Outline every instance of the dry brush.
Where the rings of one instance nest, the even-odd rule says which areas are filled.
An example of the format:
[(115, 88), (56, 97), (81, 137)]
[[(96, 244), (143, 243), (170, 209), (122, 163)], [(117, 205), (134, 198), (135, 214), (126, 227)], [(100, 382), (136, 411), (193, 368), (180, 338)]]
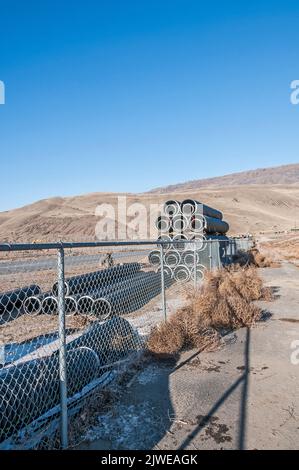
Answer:
[(232, 266), (207, 273), (205, 280), (200, 290), (193, 290), (189, 292), (186, 306), (179, 309), (164, 323), (155, 327), (152, 331), (147, 343), (148, 350), (154, 355), (163, 356), (175, 355), (184, 349), (196, 347), (200, 350), (213, 350), (219, 347), (222, 333), (243, 327), (250, 327), (261, 318), (261, 309), (252, 301), (261, 300), (272, 300), (272, 293), (270, 289), (263, 287), (263, 283), (258, 274), (256, 267), (243, 267), (239, 265)]

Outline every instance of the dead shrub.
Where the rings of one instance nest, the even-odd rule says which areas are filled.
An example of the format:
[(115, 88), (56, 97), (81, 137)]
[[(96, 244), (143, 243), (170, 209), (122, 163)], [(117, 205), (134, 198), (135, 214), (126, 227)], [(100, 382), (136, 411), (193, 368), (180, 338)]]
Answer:
[(154, 354), (166, 354), (170, 355), (179, 353), (183, 348), (196, 347), (201, 351), (206, 350), (212, 350), (218, 347), (220, 343), (220, 332), (245, 327), (250, 327), (261, 318), (261, 309), (252, 302), (260, 299), (272, 301), (273, 297), (271, 288), (265, 288), (256, 268), (252, 266), (248, 267), (233, 266), (226, 269), (221, 269), (207, 273), (204, 283), (199, 291), (191, 290), (187, 296), (188, 304), (175, 312), (166, 323), (153, 329), (148, 341), (148, 350)]
[(252, 265), (256, 267), (262, 268), (271, 267), (277, 267), (281, 266), (268, 255), (262, 254), (256, 247), (246, 252), (244, 251), (240, 251), (235, 255), (233, 256), (233, 260), (241, 266), (248, 266)]
[(169, 355), (173, 355), (177, 353), (183, 348), (184, 344), (184, 336), (182, 330), (175, 322), (169, 321), (154, 327), (147, 342), (147, 348), (149, 352), (158, 355), (165, 356)]
[(273, 301), (275, 298), (273, 294), (272, 288), (270, 287), (263, 287), (262, 290), (260, 300), (263, 300), (269, 302)]
[(247, 300), (250, 301), (258, 300), (261, 298), (263, 285), (262, 279), (259, 276), (256, 269), (252, 267), (248, 267), (250, 268), (240, 270), (235, 272), (230, 273), (231, 278), (234, 285), (239, 294)]

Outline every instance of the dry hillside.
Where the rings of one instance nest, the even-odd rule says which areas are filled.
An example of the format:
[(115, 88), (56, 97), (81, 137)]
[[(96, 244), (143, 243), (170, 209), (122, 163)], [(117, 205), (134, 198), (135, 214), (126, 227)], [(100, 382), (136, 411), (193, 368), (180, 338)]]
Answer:
[[(296, 219), (299, 225), (299, 183), (291, 185), (244, 185), (231, 187), (227, 185), (221, 188), (207, 188), (185, 192), (164, 193), (160, 194), (149, 193), (137, 195), (128, 194), (127, 203), (142, 202), (148, 209), (151, 203), (161, 203), (167, 198), (176, 198), (180, 200), (189, 197), (193, 197), (223, 211), (225, 219), (231, 224), (231, 234), (250, 232), (256, 233), (267, 230), (285, 230), (293, 227)], [(99, 218), (95, 216), (95, 208), (102, 203), (110, 203), (116, 206), (117, 200), (117, 195), (109, 193), (94, 193), (74, 197), (54, 198), (40, 201), (18, 209), (0, 213), (0, 242), (50, 241), (63, 240), (83, 240), (95, 238), (95, 228)]]
[(154, 189), (149, 192), (154, 193), (167, 193), (171, 192), (196, 190), (209, 187), (218, 187), (220, 188), (228, 186), (253, 185), (291, 185), (299, 183), (299, 164), (292, 164), (275, 167), (264, 168), (237, 173), (211, 178), (194, 180), (182, 183)]

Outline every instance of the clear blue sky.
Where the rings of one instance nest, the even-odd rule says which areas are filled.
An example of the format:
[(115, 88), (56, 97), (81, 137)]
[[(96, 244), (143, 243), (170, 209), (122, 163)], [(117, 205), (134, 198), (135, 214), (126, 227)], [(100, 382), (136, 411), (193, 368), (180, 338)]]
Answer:
[(1, 163), (0, 210), (5, 210), (51, 196), (72, 195), (97, 191), (121, 191), (140, 192), (162, 185), (260, 167), (298, 162), (299, 106), (290, 105), (290, 82), (299, 78), (299, 1), (226, 1), (152, 0), (126, 1), (0, 0), (0, 79), (6, 84), (6, 104), (0, 107), (0, 147)]

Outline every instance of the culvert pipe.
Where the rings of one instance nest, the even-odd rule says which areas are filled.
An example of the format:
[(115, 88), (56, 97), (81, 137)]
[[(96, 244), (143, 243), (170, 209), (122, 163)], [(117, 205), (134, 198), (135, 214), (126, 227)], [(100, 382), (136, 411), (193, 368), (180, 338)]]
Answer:
[[(58, 313), (58, 298), (48, 294), (49, 295), (44, 295), (42, 298), (38, 299), (41, 305), (41, 309), (37, 312), (34, 313), (36, 314), (41, 313), (49, 315), (57, 315)], [(75, 297), (71, 296), (65, 296), (65, 311), (66, 315), (69, 315), (77, 313), (77, 301)], [(27, 310), (29, 310), (30, 309), (26, 306)]]
[[(181, 258), (181, 262), (183, 265), (190, 266), (194, 266), (194, 262), (197, 262), (198, 258), (197, 253), (193, 253), (195, 252), (192, 250), (186, 250), (182, 253)], [(196, 260), (194, 260), (194, 256), (196, 255)]]
[[(201, 264), (197, 264), (196, 267), (196, 277), (197, 281), (203, 281), (204, 279), (205, 274), (206, 270), (207, 270), (205, 266)], [(195, 280), (195, 276), (194, 275), (195, 271), (194, 266), (192, 270), (191, 268), (191, 279), (194, 280)]]
[(190, 279), (190, 275), (191, 277), (190, 271), (187, 266), (183, 265), (177, 265), (174, 269), (174, 275), (173, 273), (174, 279), (178, 282), (188, 282)]
[(164, 261), (166, 266), (172, 269), (173, 268), (180, 263), (181, 257), (180, 253), (178, 251), (174, 250), (170, 250), (164, 254)]
[(41, 312), (42, 308), (42, 298), (38, 296), (31, 296), (27, 298), (26, 298), (23, 303), (23, 307), (25, 314), (30, 315), (37, 315)]
[(172, 224), (174, 232), (175, 232), (179, 233), (184, 231), (187, 230), (188, 226), (188, 218), (185, 216), (181, 214), (178, 214), (173, 217)]
[(5, 292), (0, 295), (0, 312), (13, 310), (15, 308), (20, 308), (27, 297), (35, 296), (41, 294), (41, 288), (37, 285), (33, 284), (33, 285), (23, 287), (23, 288)]
[(108, 319), (111, 315), (112, 311), (112, 307), (110, 301), (103, 297), (101, 297), (94, 300), (92, 311), (92, 315), (96, 316), (100, 321), (104, 321)]
[(159, 250), (153, 250), (149, 253), (148, 257), (149, 263), (153, 266), (158, 266), (160, 264), (161, 260), (161, 255)]
[(175, 200), (168, 200), (164, 203), (163, 210), (164, 214), (169, 217), (173, 217), (178, 214), (179, 214), (181, 210), (181, 206), (179, 201)]
[[(204, 233), (197, 233), (188, 231), (184, 234), (186, 238), (187, 239), (195, 242), (197, 246), (201, 246), (201, 242), (202, 244), (206, 239), (207, 238), (205, 234), (204, 236)], [(186, 249), (191, 248), (189, 247), (194, 245), (186, 244)]]
[[(72, 277), (65, 280), (65, 295), (69, 296), (78, 292), (82, 292), (95, 286), (95, 285), (104, 286), (114, 281), (116, 282), (118, 278), (126, 276), (131, 275), (140, 271), (141, 267), (141, 263), (124, 263), (108, 268)], [(57, 297), (58, 293), (58, 282), (55, 282), (53, 286), (52, 291), (53, 295)]]
[[(176, 234), (173, 238), (173, 243), (172, 245), (175, 250), (180, 251), (184, 250), (188, 245), (187, 243), (182, 243), (187, 240), (188, 240), (187, 234), (185, 233), (183, 234)], [(177, 241), (178, 243), (175, 242)]]
[[(171, 242), (172, 239), (171, 238), (169, 235), (163, 234), (164, 235), (160, 235), (157, 240), (159, 241), (166, 242)], [(166, 250), (170, 248), (171, 244), (172, 243), (166, 244), (167, 243), (163, 244), (163, 248)]]
[[(77, 303), (78, 307), (78, 313), (85, 314), (99, 315), (100, 319), (108, 311), (113, 314), (118, 313), (128, 313), (121, 310), (127, 310), (128, 306), (131, 306), (136, 296), (141, 297), (143, 301), (148, 291), (154, 292), (156, 286), (160, 291), (160, 275), (155, 272), (148, 272), (131, 280), (132, 282), (125, 281), (122, 283), (115, 286), (116, 288), (96, 290), (92, 291), (87, 295), (80, 297)], [(111, 310), (108, 306), (107, 302), (111, 305)], [(101, 312), (101, 308), (104, 308), (104, 313)]]
[[(3, 441), (36, 419), (47, 411), (60, 403), (59, 359), (57, 354), (49, 357), (28, 362), (2, 370), (0, 376), (0, 441)], [(66, 356), (68, 383), (68, 395), (72, 396), (97, 377), (98, 374), (99, 362), (98, 356), (89, 348), (83, 347), (67, 352)]]
[(156, 275), (152, 271), (148, 273), (143, 271), (142, 271), (129, 278), (121, 280), (105, 287), (89, 289), (84, 295), (79, 294), (75, 294), (71, 297), (76, 301), (77, 308), (77, 312), (84, 315), (92, 315), (99, 310), (100, 306), (100, 302), (97, 303), (97, 306), (94, 306), (96, 300), (106, 298), (109, 294), (127, 289), (131, 289), (134, 285), (140, 283), (144, 279), (148, 279), (150, 275)]
[(189, 222), (188, 229), (197, 234), (199, 233), (203, 233), (204, 227), (204, 216), (203, 216), (199, 214), (194, 214), (190, 217)]
[[(60, 403), (59, 356), (59, 352), (55, 351), (52, 355), (5, 368), (0, 371), (0, 443), (14, 435), (45, 413)], [(138, 334), (126, 319), (116, 317), (103, 323), (95, 322), (79, 337), (66, 344), (66, 357), (68, 388), (68, 396), (71, 397), (77, 393), (94, 380), (102, 376), (105, 372), (113, 367), (113, 363), (126, 358), (130, 354), (140, 349), (142, 342)]]
[(189, 217), (193, 214), (194, 214), (197, 208), (197, 202), (193, 199), (186, 199), (181, 202), (181, 211), (185, 216)]
[(50, 295), (45, 297), (44, 297), (42, 301), (42, 313), (48, 315), (57, 315), (58, 313), (58, 299), (52, 295)]
[(171, 220), (166, 215), (162, 215), (158, 217), (155, 224), (158, 231), (163, 232), (167, 232), (170, 230), (171, 226)]
[[(161, 275), (158, 273), (149, 273), (151, 275), (135, 284), (119, 291), (109, 293), (104, 297), (111, 303), (112, 314), (126, 314), (137, 310), (148, 303), (152, 298), (161, 293)], [(166, 275), (165, 278), (165, 286), (168, 287), (171, 285), (171, 277)]]
[(93, 310), (94, 302), (94, 298), (90, 295), (82, 295), (77, 302), (77, 309), (78, 313), (83, 314), (89, 315), (92, 314)]
[[(171, 268), (169, 266), (165, 266), (164, 264), (164, 273), (165, 275), (170, 277), (170, 279), (173, 275), (173, 272)], [(156, 272), (161, 274), (161, 266), (159, 266), (157, 270), (158, 271)]]
[(70, 296), (66, 296), (65, 299), (65, 311), (66, 315), (71, 315), (77, 313), (78, 309), (77, 301), (74, 297)]
[(206, 232), (209, 233), (215, 233), (224, 234), (228, 232), (229, 228), (229, 227), (228, 223), (224, 221), (219, 219), (206, 216), (204, 218), (204, 227)]
[(194, 199), (185, 199), (181, 204), (181, 211), (185, 214), (187, 215), (192, 214), (196, 214), (210, 217), (215, 218), (222, 220), (223, 216), (222, 212), (218, 210), (200, 202)]

